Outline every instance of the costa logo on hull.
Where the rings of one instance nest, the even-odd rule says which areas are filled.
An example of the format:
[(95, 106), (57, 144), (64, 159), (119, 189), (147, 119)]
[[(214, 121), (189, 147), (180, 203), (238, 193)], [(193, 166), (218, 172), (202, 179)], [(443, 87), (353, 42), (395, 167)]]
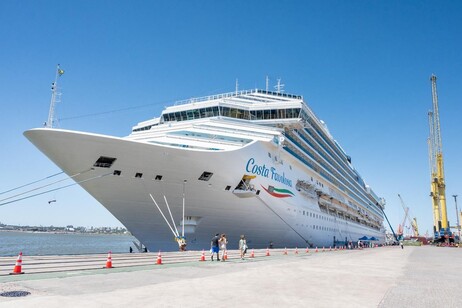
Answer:
[(268, 188), (266, 188), (262, 185), (260, 186), (268, 193), (272, 196), (278, 198), (282, 198), (293, 197), (294, 195), (290, 190), (286, 189), (276, 188), (272, 186), (268, 186)]
[(246, 171), (253, 174), (258, 175), (260, 175), (273, 180), (281, 183), (287, 186), (292, 187), (292, 180), (286, 178), (284, 172), (281, 173), (283, 174), (278, 173), (276, 168), (272, 167), (268, 168), (265, 164), (261, 165), (259, 165), (256, 163), (254, 158), (250, 158), (247, 163), (246, 166)]

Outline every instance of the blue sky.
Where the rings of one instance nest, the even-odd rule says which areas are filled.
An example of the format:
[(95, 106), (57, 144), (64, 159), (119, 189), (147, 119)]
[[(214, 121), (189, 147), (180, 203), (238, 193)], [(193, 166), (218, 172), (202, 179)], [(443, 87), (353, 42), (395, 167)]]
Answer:
[[(63, 102), (57, 106), (59, 127), (120, 136), (129, 135), (132, 125), (159, 115), (163, 107), (176, 100), (234, 90), (236, 77), (241, 89), (265, 88), (265, 76), (269, 76), (271, 86), (281, 77), (287, 92), (302, 95), (317, 115), (326, 122), (333, 136), (351, 156), (355, 166), (369, 185), (387, 200), (386, 212), (395, 228), (404, 216), (397, 193), (401, 195), (418, 221), (421, 233), (431, 232), (433, 223), (429, 194), (430, 180), (427, 146), (428, 128), (427, 113), (431, 106), (431, 88), (429, 78), (432, 73), (437, 74), (447, 189), (447, 195), (459, 194), (462, 201), (460, 124), (462, 88), (462, 3), (457, 1), (20, 1), (2, 0), (0, 5), (0, 112), (2, 119), (0, 162), (0, 192), (61, 171), (21, 135), (25, 130), (41, 126), (47, 117), (56, 64), (60, 63), (65, 72), (60, 81)], [(66, 190), (0, 207), (0, 222), (9, 224), (50, 225), (120, 226), (119, 222), (78, 186)], [(451, 224), (456, 224), (454, 200), (449, 196), (448, 213)], [(48, 204), (49, 199), (57, 199), (56, 203)]]

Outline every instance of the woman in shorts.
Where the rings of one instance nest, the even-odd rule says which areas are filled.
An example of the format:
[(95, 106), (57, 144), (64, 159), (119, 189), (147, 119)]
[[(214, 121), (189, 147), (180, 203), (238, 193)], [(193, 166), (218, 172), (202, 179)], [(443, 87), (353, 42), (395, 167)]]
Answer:
[(226, 246), (228, 242), (225, 234), (222, 234), (220, 239), (219, 240), (219, 245), (221, 253), (221, 261), (225, 261), (225, 255), (227, 247)]
[(243, 235), (240, 236), (239, 244), (240, 256), (243, 261), (244, 257), (244, 256), (247, 250), (247, 246), (245, 236)]

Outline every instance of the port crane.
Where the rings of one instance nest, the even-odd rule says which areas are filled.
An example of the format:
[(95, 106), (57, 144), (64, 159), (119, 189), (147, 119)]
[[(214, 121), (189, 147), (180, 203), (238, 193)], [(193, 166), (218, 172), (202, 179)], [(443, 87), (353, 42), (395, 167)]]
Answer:
[(401, 202), (401, 204), (405, 213), (405, 216), (403, 220), (402, 226), (403, 232), (407, 219), (407, 221), (412, 229), (414, 238), (419, 236), (418, 226), (417, 224), (417, 220), (415, 217), (411, 219), (410, 216), (409, 211), (410, 213), (409, 207), (406, 206), (400, 194), (398, 194), (398, 196)]
[(406, 221), (408, 214), (407, 209), (405, 209), (405, 215), (401, 224), (398, 225), (397, 240), (399, 241), (404, 239), (404, 230), (406, 222)]
[(438, 103), (437, 87), (436, 82), (437, 78), (433, 74), (430, 79), (432, 88), (432, 104), (433, 110), (428, 112), (428, 117), (430, 132), (428, 139), (429, 161), (431, 177), (431, 190), (430, 195), (432, 203), (434, 226), (434, 239), (438, 241), (443, 241), (451, 236), (450, 228), (447, 216), (446, 198), (445, 187), (444, 170), (442, 144)]

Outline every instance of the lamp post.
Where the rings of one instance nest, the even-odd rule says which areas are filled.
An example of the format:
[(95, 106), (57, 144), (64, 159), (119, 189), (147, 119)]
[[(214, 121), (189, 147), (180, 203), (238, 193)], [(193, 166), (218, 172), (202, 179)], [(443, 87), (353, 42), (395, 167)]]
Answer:
[(456, 210), (457, 225), (458, 231), (459, 241), (460, 243), (460, 237), (461, 233), (460, 235), (461, 228), (459, 220), (459, 213), (457, 203), (457, 196), (459, 195), (451, 195), (454, 197)]

